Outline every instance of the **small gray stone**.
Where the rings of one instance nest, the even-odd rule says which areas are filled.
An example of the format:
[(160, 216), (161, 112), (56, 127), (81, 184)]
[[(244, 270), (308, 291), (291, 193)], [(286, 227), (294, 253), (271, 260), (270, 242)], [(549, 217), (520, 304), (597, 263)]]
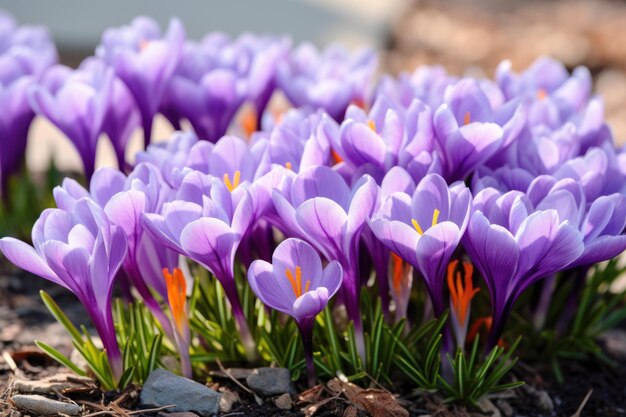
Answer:
[(288, 393), (295, 393), (295, 388), (291, 380), (291, 376), (289, 370), (285, 368), (269, 368), (265, 367), (255, 369), (246, 379), (247, 385), (253, 390), (263, 396), (273, 396)]
[(205, 417), (216, 415), (219, 410), (219, 403), (221, 394), (201, 384), (188, 379), (181, 377), (162, 369), (157, 369), (152, 371), (145, 383), (140, 395), (140, 403), (142, 406), (159, 407), (169, 405), (176, 405), (167, 409), (171, 412), (184, 412), (191, 411)]
[(293, 402), (289, 393), (286, 393), (274, 399), (274, 402), (276, 406), (280, 409), (287, 410), (291, 409), (293, 405)]
[(544, 390), (538, 391), (536, 396), (537, 404), (541, 410), (547, 412), (551, 416), (554, 412), (554, 404), (551, 398), (548, 393)]
[(61, 393), (65, 390), (75, 388), (83, 387), (94, 382), (92, 379), (68, 374), (60, 374), (34, 381), (15, 379), (11, 385), (11, 389), (22, 394), (46, 394)]
[(62, 414), (74, 416), (75, 415), (79, 415), (81, 411), (81, 407), (76, 404), (60, 402), (40, 395), (14, 395), (12, 398), (13, 403), (19, 408), (39, 415), (55, 415)]
[(222, 397), (220, 398), (219, 407), (221, 413), (228, 413), (231, 411), (234, 404), (240, 402), (240, 398), (238, 393), (232, 391), (224, 388), (220, 388), (220, 392), (222, 393)]

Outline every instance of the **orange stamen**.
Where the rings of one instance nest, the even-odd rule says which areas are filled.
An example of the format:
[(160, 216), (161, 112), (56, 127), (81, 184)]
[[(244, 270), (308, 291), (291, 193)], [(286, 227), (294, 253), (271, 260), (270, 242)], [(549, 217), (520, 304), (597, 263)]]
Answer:
[(286, 161), (285, 166), (288, 170), (292, 170), (292, 164), (291, 162), (287, 162)]
[(177, 331), (182, 335), (187, 325), (188, 319), (186, 309), (186, 282), (183, 274), (180, 268), (174, 268), (172, 275), (167, 268), (163, 268), (162, 272), (165, 279), (168, 297), (168, 300)]
[(471, 114), (470, 112), (466, 112), (464, 116), (464, 125), (466, 125), (470, 124), (471, 120)]
[(453, 309), (456, 316), (461, 325), (465, 323), (468, 317), (468, 314), (472, 299), (480, 289), (473, 287), (472, 277), (473, 273), (473, 265), (468, 262), (463, 262), (465, 277), (464, 284), (461, 278), (461, 272), (456, 272), (456, 283), (455, 280), (455, 272), (459, 262), (455, 260), (448, 265), (447, 276), (447, 282), (450, 292), (450, 296)]
[(367, 124), (368, 124), (368, 126), (372, 131), (376, 132), (376, 125), (375, 121), (370, 119)]
[(233, 177), (233, 182), (231, 183), (229, 175), (226, 173), (224, 174), (223, 179), (225, 184), (231, 193), (235, 188), (237, 188), (240, 182), (241, 171), (237, 170), (236, 170)]

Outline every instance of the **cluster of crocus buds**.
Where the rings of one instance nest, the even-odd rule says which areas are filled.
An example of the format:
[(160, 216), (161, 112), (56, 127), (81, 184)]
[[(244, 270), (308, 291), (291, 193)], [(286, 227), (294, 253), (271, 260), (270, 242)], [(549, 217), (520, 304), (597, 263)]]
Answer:
[[(110, 290), (115, 278), (143, 300), (181, 351), (184, 373), (190, 374), (188, 351), (190, 345), (184, 273), (177, 269), (186, 258), (209, 270), (223, 287), (246, 349), (252, 357), (256, 349), (237, 289), (235, 270), (246, 267), (249, 287), (266, 306), (293, 317), (301, 331), (310, 378), (314, 375), (312, 356), (314, 319), (337, 292), (334, 309), (343, 308), (354, 325), (358, 354), (366, 358), (360, 295), (374, 271), (384, 314), (397, 320), (416, 316), (409, 301), (414, 281), (422, 280), (435, 317), (451, 311), (450, 329), (457, 347), (464, 348), (471, 321), (471, 302), (483, 280), (491, 303), (489, 345), (497, 344), (516, 300), (532, 283), (573, 268), (582, 268), (615, 257), (626, 248), (626, 155), (618, 149), (604, 120), (602, 99), (592, 96), (590, 71), (579, 67), (570, 75), (559, 62), (541, 57), (527, 70), (517, 74), (506, 61), (497, 68), (495, 80), (455, 77), (436, 67), (419, 67), (414, 73), (374, 80), (377, 58), (371, 51), (353, 54), (334, 46), (320, 53), (309, 44), (292, 49), (289, 39), (244, 35), (234, 40), (220, 34), (209, 34), (200, 42), (186, 41), (181, 23), (173, 19), (165, 36), (151, 19), (137, 17), (130, 26), (105, 31), (96, 56), (74, 70), (52, 66), (29, 94), (33, 108), (59, 126), (80, 150), (90, 182), (88, 189), (69, 179), (54, 191), (58, 209), (46, 210), (33, 229), (33, 247), (11, 238), (0, 239), (0, 250), (16, 265), (70, 289), (88, 308), (112, 362), (119, 363), (119, 352), (111, 323)], [(186, 118), (195, 132), (176, 132), (167, 142), (149, 145), (130, 162), (124, 159), (124, 145), (132, 128), (141, 124), (148, 145), (152, 119), (160, 111), (177, 127)], [(110, 168), (94, 171), (95, 140), (104, 131), (116, 142), (122, 172)], [(282, 92), (295, 107), (277, 115), (271, 108), (271, 97)], [(255, 113), (240, 126), (231, 120), (245, 103)]]

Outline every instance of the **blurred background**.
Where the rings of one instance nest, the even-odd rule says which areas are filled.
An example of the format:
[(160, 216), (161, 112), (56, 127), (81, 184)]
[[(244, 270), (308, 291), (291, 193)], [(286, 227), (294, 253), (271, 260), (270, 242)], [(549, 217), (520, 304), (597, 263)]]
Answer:
[[(234, 35), (247, 31), (258, 33), (288, 34), (298, 43), (308, 40), (321, 47), (337, 41), (351, 47), (370, 45), (381, 50), (381, 68), (394, 74), (404, 71), (411, 71), (423, 64), (440, 64), (453, 73), (492, 76), (496, 66), (502, 59), (510, 59), (516, 71), (525, 68), (537, 57), (546, 54), (563, 61), (570, 70), (581, 64), (589, 67), (594, 75), (596, 92), (604, 97), (607, 118), (620, 144), (626, 136), (626, 2), (614, 0), (429, 0), (274, 0), (192, 1), (136, 0), (132, 1), (112, 0), (102, 3), (67, 0), (56, 2), (37, 0), (16, 1), (0, 0), (0, 7), (12, 13), (21, 24), (43, 24), (50, 29), (61, 55), (61, 63), (75, 67), (85, 57), (92, 54), (104, 29), (128, 23), (135, 16), (145, 14), (154, 17), (165, 28), (171, 16), (178, 16), (185, 25), (188, 37), (198, 39), (208, 32), (219, 30)], [(36, 120), (30, 134), (38, 137), (35, 148), (31, 140), (27, 160), (30, 168), (36, 171), (45, 169), (52, 158), (61, 170), (80, 169), (79, 159), (73, 148), (57, 130), (44, 120)], [(101, 140), (98, 165), (115, 165), (110, 144)], [(155, 138), (166, 138), (171, 129), (165, 120), (157, 120)], [(139, 132), (128, 152), (133, 154), (140, 146)]]

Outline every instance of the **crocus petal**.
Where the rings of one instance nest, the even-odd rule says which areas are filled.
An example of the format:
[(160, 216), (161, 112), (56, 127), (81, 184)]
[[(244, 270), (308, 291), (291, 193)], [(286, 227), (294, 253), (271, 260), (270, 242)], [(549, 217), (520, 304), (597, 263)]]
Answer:
[(32, 247), (25, 243), (14, 238), (8, 237), (0, 239), (0, 250), (8, 260), (20, 268), (63, 286), (68, 288), (48, 266)]
[(296, 320), (301, 320), (314, 317), (322, 311), (328, 302), (329, 297), (328, 290), (324, 286), (311, 291), (307, 292), (294, 301), (293, 306), (293, 315)]
[(218, 219), (210, 218), (201, 218), (192, 222), (185, 226), (181, 233), (180, 240), (182, 248), (189, 257), (202, 264), (210, 270), (221, 280), (227, 278), (232, 274), (232, 260), (234, 253), (233, 249), (236, 239), (228, 225)]
[(282, 280), (274, 275), (273, 266), (267, 262), (260, 260), (255, 260), (250, 266), (248, 270), (248, 281), (252, 290), (255, 294), (263, 303), (272, 308), (292, 316), (293, 312), (293, 303), (296, 298), (291, 289), (291, 287), (287, 288), (280, 284), (283, 281), (287, 281), (286, 277)]
[(342, 244), (342, 236), (348, 221), (348, 217), (345, 211), (335, 202), (327, 198), (319, 197), (307, 201), (296, 210), (296, 218), (298, 223), (307, 234), (310, 235), (312, 241), (317, 243), (319, 249), (330, 259), (335, 259), (347, 256), (344, 252)]

